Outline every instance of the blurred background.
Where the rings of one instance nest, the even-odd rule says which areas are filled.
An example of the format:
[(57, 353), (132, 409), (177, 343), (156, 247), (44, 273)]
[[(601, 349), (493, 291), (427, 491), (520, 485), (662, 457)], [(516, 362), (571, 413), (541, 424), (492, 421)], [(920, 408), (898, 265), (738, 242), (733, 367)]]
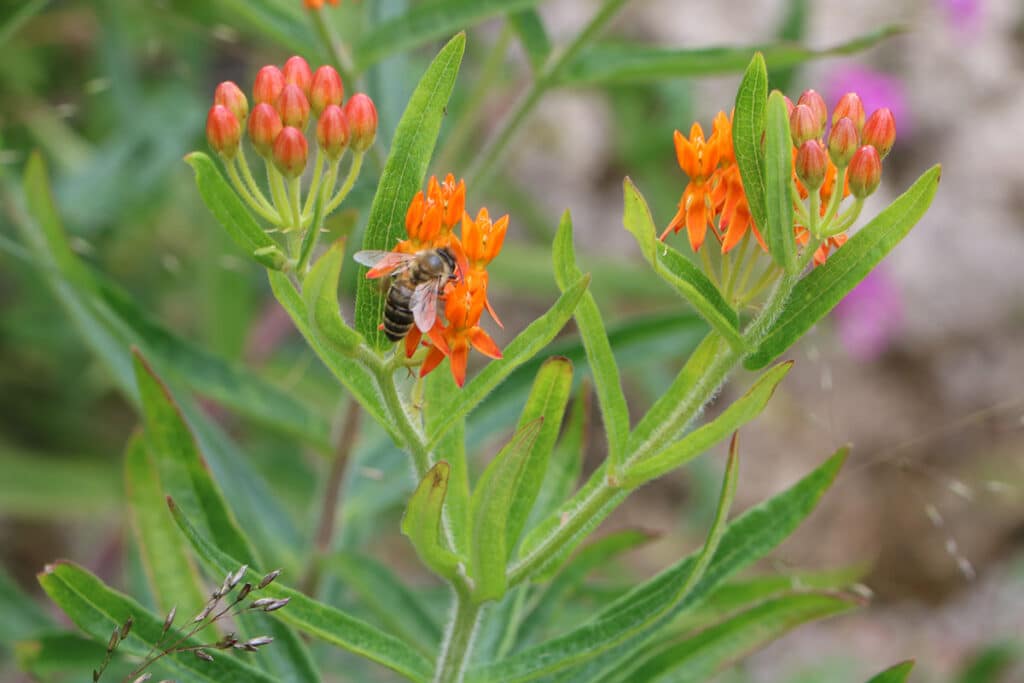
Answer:
[[(610, 26), (609, 39), (690, 48), (768, 44), (780, 38), (823, 49), (892, 24), (905, 29), (866, 51), (771, 72), (771, 83), (793, 97), (814, 86), (831, 106), (843, 91), (859, 91), (868, 110), (888, 105), (897, 116), (898, 140), (864, 216), (875, 213), (933, 163), (943, 163), (943, 182), (930, 212), (882, 265), (789, 354), (797, 364), (763, 416), (743, 432), (739, 508), (751, 505), (783, 489), (844, 442), (855, 445), (847, 466), (813, 518), (772, 557), (773, 568), (794, 571), (860, 566), (869, 606), (849, 616), (803, 627), (722, 677), (721, 681), (858, 681), (900, 659), (917, 658), (913, 681), (1024, 681), (1024, 200), (1024, 7), (1014, 0), (748, 1), (634, 0)], [(206, 147), (202, 128), (216, 83), (231, 78), (248, 91), (257, 68), (293, 54), (288, 31), (305, 20), (299, 1), (6, 2), (0, 22), (0, 168), (15, 179), (34, 148), (47, 159), (72, 252), (125, 291), (150, 318), (199, 349), (248, 367), (311, 405), (324, 422), (337, 412), (339, 393), (270, 296), (263, 273), (236, 251), (200, 202), (184, 153)], [(555, 298), (549, 247), (561, 211), (572, 210), (577, 242), (616, 347), (632, 409), (638, 414), (662, 392), (704, 328), (646, 268), (621, 223), (621, 180), (629, 174), (645, 194), (659, 226), (668, 224), (687, 180), (675, 163), (671, 133), (730, 109), (739, 77), (734, 73), (708, 78), (556, 89), (547, 93), (486, 185), (469, 178), (468, 208), (511, 214), (510, 243), (492, 267), (492, 289), (507, 329), (494, 333), (505, 342)], [(72, 558), (137, 596), (142, 584), (124, 513), (121, 454), (137, 420), (131, 400), (39, 260), (25, 247), (5, 205), (0, 230), (0, 559), (4, 572), (0, 626), (0, 679), (59, 680), (49, 673), (14, 673), (35, 619), (58, 618), (36, 588), (35, 573), (58, 556)], [(468, 51), (432, 171), (466, 173), (479, 146), (530, 81), (527, 57), (499, 21), (472, 28)], [(697, 545), (710, 514), (724, 458), (717, 451), (632, 498), (606, 526), (639, 526), (660, 534), (618, 570), (647, 577)], [(396, 527), (408, 472), (369, 425), (347, 480), (341, 542), (399, 567), (412, 583), (430, 588)], [(326, 464), (314, 449), (200, 395), (199, 410), (240, 445), (257, 473), (274, 472), (272, 491), (291, 514), (299, 535), (311, 536), (316, 512), (310, 502)], [(361, 83), (381, 111), (380, 145), (386, 142), (435, 42), (375, 63)], [(405, 0), (350, 0), (327, 15), (344, 40), (354, 40), (360, 25), (402, 12)], [(538, 8), (554, 44), (570, 40), (598, 7), (589, 0), (550, 0)], [(473, 426), (483, 446), (516, 415), (516, 387), (498, 394)], [(372, 164), (331, 229), (359, 232), (380, 166)], [(603, 458), (598, 423), (586, 467)], [(343, 311), (351, 315), (352, 272), (341, 292)], [(304, 54), (314, 67), (324, 59), (312, 42)], [(281, 23), (267, 22), (263, 7), (279, 8)], [(24, 592), (39, 602), (19, 617)], [(727, 397), (751, 380), (740, 374)]]

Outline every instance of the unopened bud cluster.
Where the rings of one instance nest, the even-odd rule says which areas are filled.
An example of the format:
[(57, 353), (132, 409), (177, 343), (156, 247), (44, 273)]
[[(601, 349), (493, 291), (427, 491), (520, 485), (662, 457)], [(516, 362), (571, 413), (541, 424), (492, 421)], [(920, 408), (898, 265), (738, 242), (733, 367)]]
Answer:
[[(302, 56), (292, 56), (282, 66), (268, 65), (258, 70), (253, 84), (251, 102), (235, 83), (227, 81), (217, 86), (207, 119), (206, 132), (210, 147), (221, 157), (236, 192), (254, 211), (283, 232), (306, 231), (311, 225), (318, 200), (322, 216), (326, 216), (340, 205), (358, 177), (364, 153), (375, 143), (378, 122), (376, 109), (371, 97), (361, 93), (352, 94), (346, 101), (344, 84), (338, 72), (329, 65), (321, 65), (314, 71)], [(295, 252), (295, 245), (287, 245), (287, 253), (276, 247), (263, 247), (253, 256), (267, 267), (282, 270), (303, 262), (303, 255)], [(265, 162), (269, 198), (257, 182), (248, 164), (242, 143), (245, 132), (257, 155)], [(340, 164), (348, 149), (352, 151), (352, 160), (347, 174), (338, 188)], [(312, 175), (304, 197), (301, 179), (310, 165), (312, 155)]]

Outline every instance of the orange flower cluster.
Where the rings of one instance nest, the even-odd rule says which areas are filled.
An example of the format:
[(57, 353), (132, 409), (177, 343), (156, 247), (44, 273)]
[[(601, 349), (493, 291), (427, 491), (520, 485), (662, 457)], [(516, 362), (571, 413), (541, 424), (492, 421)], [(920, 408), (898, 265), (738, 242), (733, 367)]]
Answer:
[[(439, 317), (424, 341), (420, 331), (414, 326), (405, 340), (407, 357), (411, 357), (422, 341), (431, 348), (419, 372), (423, 377), (437, 367), (446, 357), (450, 360), (451, 372), (458, 386), (464, 386), (469, 347), (493, 359), (503, 357), (496, 343), (479, 324), (484, 308), (501, 325), (487, 298), (488, 277), (487, 266), (500, 252), (508, 226), (508, 215), (492, 221), (486, 208), (481, 209), (474, 220), (465, 210), (465, 183), (449, 174), (442, 184), (431, 176), (426, 193), (418, 192), (410, 204), (406, 218), (407, 239), (397, 243), (395, 251), (412, 254), (426, 249), (449, 248), (456, 256), (461, 276), (447, 286), (444, 293), (444, 321)], [(460, 235), (455, 235), (454, 228), (461, 222)]]
[(678, 164), (690, 180), (680, 201), (678, 211), (661, 237), (662, 241), (672, 232), (678, 232), (685, 227), (692, 247), (695, 252), (702, 247), (709, 226), (720, 244), (723, 253), (727, 253), (738, 244), (749, 229), (763, 249), (767, 252), (767, 247), (752, 220), (735, 159), (732, 140), (732, 118), (719, 111), (713, 122), (711, 135), (707, 140), (699, 123), (694, 123), (687, 139), (678, 130), (673, 134)]

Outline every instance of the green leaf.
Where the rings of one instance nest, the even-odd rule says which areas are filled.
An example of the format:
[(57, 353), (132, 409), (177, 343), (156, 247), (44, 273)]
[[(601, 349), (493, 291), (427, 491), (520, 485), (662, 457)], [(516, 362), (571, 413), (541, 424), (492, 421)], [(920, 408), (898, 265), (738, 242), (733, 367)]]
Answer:
[(762, 136), (765, 132), (767, 99), (768, 93), (766, 64), (762, 52), (756, 52), (746, 69), (737, 92), (734, 109), (732, 133), (735, 156), (751, 215), (757, 228), (764, 232), (767, 225), (765, 155), (762, 146)]
[(597, 569), (605, 568), (615, 557), (652, 541), (656, 536), (650, 532), (634, 529), (623, 529), (609, 534), (584, 546), (566, 565), (560, 573), (546, 585), (538, 587), (539, 594), (530, 601), (536, 606), (523, 621), (520, 631), (528, 637), (532, 634), (540, 633), (550, 622), (553, 615), (559, 610), (564, 609), (564, 598), (580, 586), (587, 575)]
[[(161, 638), (164, 618), (153, 614), (132, 599), (111, 589), (83, 568), (67, 562), (48, 565), (38, 578), (42, 588), (79, 628), (97, 642), (106, 643), (114, 629), (121, 626), (131, 616), (134, 623), (127, 637), (120, 644), (118, 651), (136, 656), (144, 656)], [(190, 652), (163, 658), (179, 675), (187, 676), (187, 680), (215, 683), (274, 683), (275, 679), (233, 657), (217, 657), (211, 662), (201, 661)], [(183, 645), (199, 645), (201, 641), (191, 637)]]
[(170, 392), (140, 355), (135, 353), (135, 367), (147, 441), (158, 468), (159, 477), (165, 495), (170, 495), (199, 517), (203, 530), (214, 538), (216, 543), (230, 554), (249, 564), (256, 564), (255, 553), (239, 528), (204, 460), (198, 449), (196, 442)]
[(429, 436), (444, 431), (433, 452), (446, 460), (450, 468), (444, 509), (445, 519), (450, 530), (455, 552), (461, 556), (468, 556), (471, 521), (470, 514), (470, 489), (466, 450), (466, 417), (452, 418), (448, 409), (457, 399), (462, 390), (455, 382), (451, 372), (430, 373), (425, 379), (423, 416), (425, 434)]
[[(628, 406), (622, 390), (618, 368), (598, 306), (592, 293), (588, 291), (584, 295), (574, 314), (578, 330), (583, 343), (599, 403), (608, 440), (609, 457), (612, 469), (616, 469), (625, 457), (624, 451), (629, 432), (630, 422)], [(553, 262), (556, 282), (563, 292), (581, 277), (582, 273), (576, 263), (570, 213), (564, 212), (553, 244)]]
[(643, 653), (643, 664), (628, 673), (628, 680), (688, 682), (705, 681), (729, 665), (777, 639), (789, 631), (807, 622), (840, 614), (855, 608), (858, 603), (849, 597), (813, 593), (809, 594), (788, 596), (766, 602), (690, 637), (675, 638), (655, 645)]
[(788, 273), (795, 273), (798, 268), (793, 225), (792, 172), (792, 143), (786, 102), (781, 92), (775, 90), (768, 96), (766, 122), (766, 144), (765, 167), (766, 199), (766, 224), (765, 237), (773, 260)]
[(897, 664), (887, 669), (872, 677), (867, 683), (905, 683), (911, 672), (915, 664), (915, 660), (908, 660)]
[[(735, 494), (738, 471), (738, 458), (734, 451), (730, 457), (715, 518), (703, 547), (685, 575), (681, 575), (671, 588), (657, 597), (659, 601), (638, 599), (627, 603), (621, 600), (616, 602), (618, 609), (614, 612), (603, 611), (596, 619), (566, 634), (544, 644), (524, 651), (494, 664), (484, 666), (470, 672), (470, 681), (484, 681), (499, 680), (506, 682), (530, 680), (540, 675), (560, 670), (597, 656), (608, 649), (654, 626), (698, 584), (715, 555), (725, 531), (728, 511)], [(631, 595), (641, 590), (642, 586), (633, 591)]]
[(904, 193), (860, 230), (822, 266), (815, 268), (797, 283), (782, 314), (758, 349), (746, 359), (745, 365), (749, 370), (762, 368), (787, 349), (819, 320), (823, 317), (873, 269), (909, 232), (925, 213), (936, 192), (942, 169), (937, 165), (925, 173)]
[(309, 323), (310, 318), (303, 300), (292, 282), (285, 274), (275, 271), (268, 271), (268, 278), (273, 292), (279, 303), (288, 313), (296, 327), (326, 367), (352, 395), (375, 421), (385, 427), (396, 442), (401, 443), (404, 437), (390, 424), (375, 377), (364, 366), (341, 352), (315, 332)]
[[(546, 346), (568, 322), (587, 289), (590, 279), (589, 275), (585, 275), (564, 292), (549, 310), (526, 327), (503, 351), (503, 358), (488, 365), (465, 385), (454, 401), (448, 407), (449, 425), (469, 414), (482, 400), (520, 366), (530, 360)], [(432, 451), (450, 426), (442, 425), (439, 431), (432, 435), (428, 448)]]
[(275, 242), (265, 233), (238, 195), (225, 179), (213, 160), (203, 152), (193, 152), (186, 156), (185, 160), (194, 170), (197, 187), (204, 202), (214, 216), (235, 243), (248, 257), (253, 258), (253, 253), (258, 249), (275, 246)]
[(385, 565), (366, 555), (342, 552), (331, 556), (327, 561), (327, 569), (339, 577), (347, 589), (355, 592), (363, 604), (367, 605), (387, 631), (398, 635), (429, 657), (433, 657), (441, 640), (441, 627), (417, 594), (409, 588)]
[(573, 381), (573, 363), (562, 357), (554, 357), (547, 360), (539, 370), (517, 426), (518, 433), (536, 420), (541, 420), (541, 427), (525, 459), (525, 464), (516, 488), (513, 492), (508, 516), (507, 539), (509, 556), (514, 552), (547, 474), (548, 463), (560, 431)]
[[(723, 581), (765, 555), (786, 538), (813, 509), (823, 493), (831, 484), (846, 456), (845, 448), (841, 450), (791, 488), (747, 511), (731, 523), (723, 536), (719, 549), (703, 577), (688, 595), (663, 617), (659, 623), (663, 625), (674, 622), (708, 600)], [(649, 581), (605, 606), (598, 615), (598, 620), (612, 617), (639, 604), (647, 604), (655, 608), (672, 593), (676, 584), (690, 573), (697, 560), (690, 555)], [(601, 673), (634, 655), (653, 632), (652, 628), (581, 667), (577, 666), (569, 680), (573, 683), (593, 682)], [(701, 622), (700, 627), (706, 627), (708, 622)]]
[(793, 366), (791, 361), (776, 366), (761, 376), (748, 392), (734, 402), (717, 418), (695, 430), (680, 441), (641, 461), (630, 466), (622, 478), (622, 484), (628, 488), (636, 487), (662, 476), (695, 458), (760, 414), (773, 394), (777, 386)]
[(889, 26), (844, 43), (820, 50), (811, 49), (791, 42), (781, 42), (757, 46), (684, 49), (660, 48), (634, 44), (599, 44), (588, 49), (567, 69), (561, 82), (567, 85), (633, 85), (658, 82), (671, 79), (738, 73), (748, 65), (753, 55), (760, 54), (775, 70), (796, 65), (818, 58), (856, 53), (868, 48), (886, 38), (902, 31), (901, 27)]
[(343, 238), (336, 241), (316, 262), (303, 282), (303, 300), (309, 319), (309, 329), (321, 340), (323, 345), (333, 348), (343, 355), (350, 355), (363, 341), (359, 334), (346, 325), (340, 314), (338, 299), (338, 285), (344, 258), (346, 240)]
[[(465, 34), (459, 33), (438, 53), (418, 84), (398, 125), (370, 211), (362, 248), (366, 250), (391, 250), (404, 234), (404, 221), (408, 206), (415, 193), (422, 186), (442, 122), (449, 97), (454, 87), (465, 46)], [(365, 267), (360, 266), (356, 300), (356, 328), (373, 347), (383, 349), (390, 345), (378, 327), (383, 312), (384, 296), (377, 284), (365, 278)]]
[[(425, 681), (430, 677), (431, 665), (425, 658), (400, 640), (335, 608), (322, 604), (283, 584), (279, 578), (260, 594), (279, 599), (289, 598), (288, 606), (273, 613), (281, 620), (310, 635), (379, 663), (415, 681)], [(242, 563), (223, 552), (193, 526), (174, 503), (168, 500), (174, 519), (204, 563), (214, 572), (225, 573), (236, 570)], [(259, 581), (263, 574), (251, 567), (247, 573), (248, 580)]]
[(702, 271), (671, 247), (657, 240), (653, 219), (646, 201), (628, 177), (624, 182), (624, 211), (623, 222), (626, 229), (634, 235), (645, 258), (659, 276), (675, 288), (708, 322), (711, 326), (737, 348), (742, 348), (743, 340), (738, 327), (738, 316), (725, 300), (715, 285), (706, 277)]
[(581, 476), (584, 456), (586, 432), (590, 407), (590, 392), (585, 384), (578, 392), (569, 411), (561, 436), (549, 460), (548, 466), (526, 525), (526, 530), (532, 530), (538, 522), (546, 517), (564, 500), (573, 493)]
[(540, 417), (518, 429), (511, 440), (488, 465), (474, 488), (470, 508), (473, 527), (470, 546), (469, 575), (474, 583), (472, 598), (479, 603), (501, 598), (507, 586), (506, 567), (510, 545), (508, 533), (514, 499), (531, 455), (535, 455), (533, 448), (545, 420)]
[(208, 598), (187, 546), (167, 510), (157, 468), (147, 449), (147, 445), (142, 433), (138, 432), (130, 438), (125, 455), (125, 493), (129, 509), (129, 515), (145, 572), (158, 609), (165, 614), (177, 606), (183, 615), (197, 614)]
[(324, 417), (281, 389), (238, 366), (193, 345), (172, 333), (155, 320), (116, 285), (88, 268), (72, 251), (54, 204), (42, 158), (37, 154), (30, 158), (25, 174), (25, 191), (30, 217), (16, 212), (15, 222), (36, 258), (42, 274), (98, 356), (110, 367), (122, 391), (134, 400), (135, 384), (129, 351), (132, 345), (139, 346), (161, 371), (180, 378), (195, 390), (261, 423), (293, 436), (298, 436), (322, 448), (328, 448), (329, 424)]
[(726, 346), (720, 336), (712, 332), (706, 335), (693, 351), (667, 390), (656, 400), (631, 433), (627, 451), (634, 454), (642, 448), (646, 451), (657, 450), (677, 438), (688, 425), (684, 420), (685, 416), (693, 414), (692, 407), (685, 402), (686, 397), (695, 395), (704, 396), (707, 392), (693, 390), (699, 383), (706, 382), (707, 370)]
[[(69, 632), (48, 632), (26, 639), (24, 633), (11, 637), (11, 642), (18, 638), (24, 638), (14, 643), (14, 655), (19, 669), (34, 676), (33, 680), (49, 681), (58, 679), (53, 674), (74, 672), (72, 675), (80, 675), (82, 671), (91, 671), (106, 657), (106, 644)], [(115, 659), (108, 668), (107, 675), (113, 679), (121, 673), (115, 673), (117, 665)]]
[[(231, 549), (231, 554), (242, 559), (235, 568), (243, 564), (259, 564), (259, 558), (238, 525), (209, 469), (181, 412), (167, 388), (136, 352), (135, 365), (148, 447), (157, 465), (161, 487), (164, 493), (181, 501), (201, 519), (201, 524), (220, 547)], [(302, 642), (286, 627), (273, 620), (265, 620), (256, 615), (252, 620), (263, 628), (268, 624), (278, 645), (267, 656), (273, 660), (279, 679), (293, 683), (316, 679), (315, 667)]]
[(427, 473), (419, 484), (409, 500), (401, 525), (402, 533), (407, 536), (425, 565), (442, 577), (454, 577), (458, 563), (458, 558), (446, 544), (442, 528), (442, 512), (449, 482), (450, 468), (446, 461), (439, 461)]
[(417, 3), (404, 13), (375, 25), (372, 29), (361, 36), (355, 50), (355, 58), (360, 71), (389, 55), (419, 46), (469, 28), (492, 17), (533, 7), (540, 0), (430, 0), (426, 2)]
[(518, 36), (534, 74), (540, 73), (551, 52), (551, 42), (539, 13), (534, 9), (528, 9), (509, 15), (508, 20)]

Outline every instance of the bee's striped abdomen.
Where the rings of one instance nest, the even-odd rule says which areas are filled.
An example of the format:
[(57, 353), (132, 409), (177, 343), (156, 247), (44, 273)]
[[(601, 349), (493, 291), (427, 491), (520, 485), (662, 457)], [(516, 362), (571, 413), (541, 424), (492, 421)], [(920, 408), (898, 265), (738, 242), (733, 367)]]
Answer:
[(383, 322), (385, 334), (390, 341), (398, 341), (405, 337), (413, 326), (414, 317), (410, 307), (410, 300), (414, 290), (404, 281), (399, 279), (394, 281), (388, 291), (385, 303)]

